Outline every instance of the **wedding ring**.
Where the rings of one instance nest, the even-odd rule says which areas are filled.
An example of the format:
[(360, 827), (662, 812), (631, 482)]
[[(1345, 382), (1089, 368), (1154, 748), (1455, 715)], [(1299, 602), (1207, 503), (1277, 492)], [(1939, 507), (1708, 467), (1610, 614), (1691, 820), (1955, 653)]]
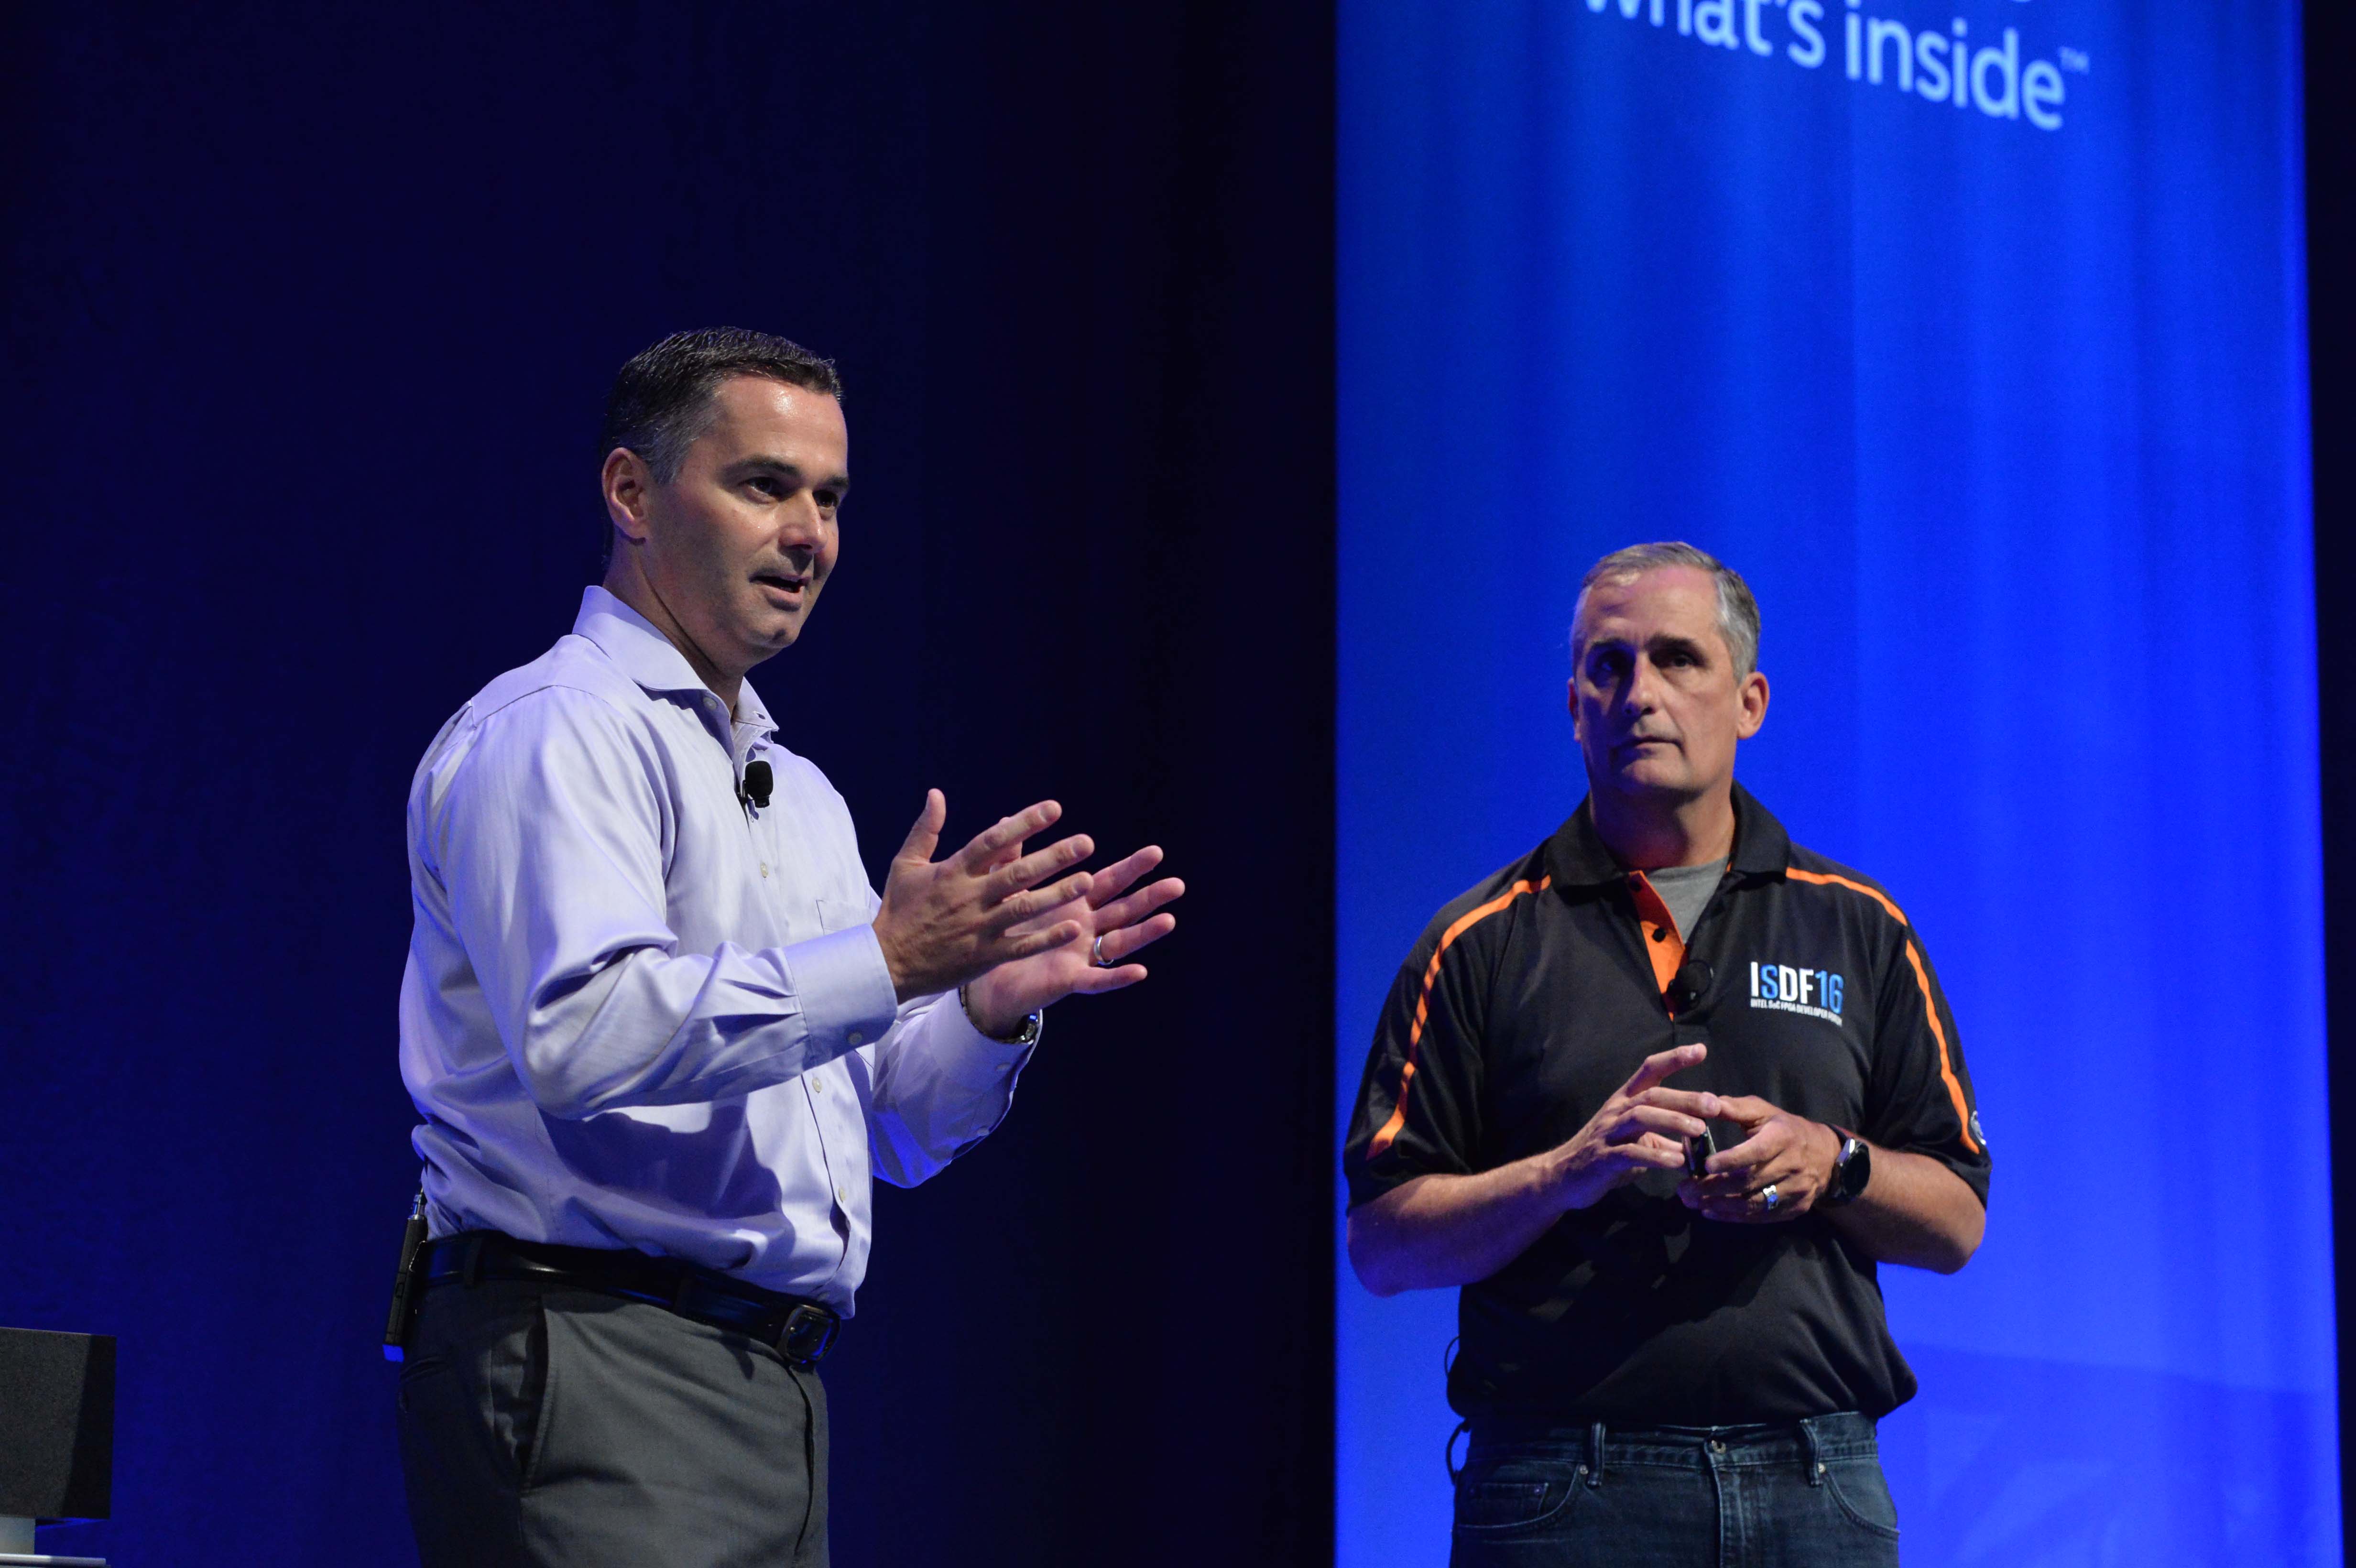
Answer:
[(1762, 1189), (1761, 1195), (1767, 1210), (1772, 1211), (1777, 1208), (1780, 1202), (1780, 1196), (1774, 1184), (1771, 1183)]
[(1112, 962), (1105, 957), (1102, 951), (1103, 937), (1100, 933), (1094, 940), (1092, 946), (1092, 958), (1095, 965), (1100, 967), (1113, 967)]

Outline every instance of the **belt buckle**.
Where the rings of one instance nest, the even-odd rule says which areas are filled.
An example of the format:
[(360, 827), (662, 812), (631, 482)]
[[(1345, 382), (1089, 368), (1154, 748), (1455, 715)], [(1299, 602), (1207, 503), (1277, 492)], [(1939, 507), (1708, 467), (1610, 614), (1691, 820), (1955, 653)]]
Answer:
[(798, 1304), (788, 1312), (776, 1340), (776, 1349), (791, 1362), (804, 1368), (814, 1366), (823, 1357), (840, 1328), (840, 1317), (827, 1310), (807, 1304)]

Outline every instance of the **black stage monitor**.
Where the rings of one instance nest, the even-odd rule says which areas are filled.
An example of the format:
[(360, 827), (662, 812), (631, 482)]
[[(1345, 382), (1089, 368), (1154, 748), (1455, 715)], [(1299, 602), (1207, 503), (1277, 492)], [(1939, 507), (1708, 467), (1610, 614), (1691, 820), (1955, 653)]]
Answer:
[(0, 1519), (103, 1520), (110, 1515), (116, 1342), (113, 1337), (0, 1328)]

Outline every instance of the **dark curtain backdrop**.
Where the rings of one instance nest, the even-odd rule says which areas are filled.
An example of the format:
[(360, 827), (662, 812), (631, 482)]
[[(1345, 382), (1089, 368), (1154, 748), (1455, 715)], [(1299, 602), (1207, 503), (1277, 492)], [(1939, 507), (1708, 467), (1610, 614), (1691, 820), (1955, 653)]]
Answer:
[(401, 805), (415, 757), (456, 703), (565, 631), (596, 559), (594, 429), (613, 369), (664, 331), (726, 322), (784, 332), (841, 361), (856, 472), (841, 571), (802, 645), (754, 676), (787, 735), (841, 788), (878, 870), (932, 784), (947, 789), (958, 835), (1050, 792), (1109, 849), (1156, 839), (1194, 889), (1143, 991), (1060, 1008), (1008, 1125), (931, 1186), (880, 1194), (875, 1264), (829, 1381), (835, 1399), (838, 1563), (1319, 1563), (1330, 1555), (1332, 490), (1331, 6), (1219, 3), (487, 7), (25, 5), (0, 11), (0, 319), (5, 329), (5, 965), (0, 965), (0, 1322), (122, 1337), (115, 1520), (43, 1532), (44, 1550), (103, 1552), (126, 1566), (410, 1563), (379, 1332), (413, 1165), (394, 1059), (394, 998), (408, 927)]

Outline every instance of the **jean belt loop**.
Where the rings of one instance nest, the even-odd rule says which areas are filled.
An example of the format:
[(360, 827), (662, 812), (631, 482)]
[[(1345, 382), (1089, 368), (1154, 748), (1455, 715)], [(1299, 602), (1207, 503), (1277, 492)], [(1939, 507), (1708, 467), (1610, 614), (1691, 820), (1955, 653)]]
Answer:
[(1805, 1451), (1806, 1478), (1810, 1487), (1821, 1487), (1826, 1469), (1821, 1458), (1820, 1438), (1815, 1420), (1807, 1419), (1800, 1423)]
[(1587, 1481), (1590, 1488), (1599, 1488), (1604, 1477), (1606, 1430), (1603, 1423), (1597, 1422), (1591, 1424), (1590, 1435), (1590, 1463)]
[(481, 1263), (486, 1241), (485, 1233), (478, 1232), (467, 1237), (462, 1273), (462, 1287), (471, 1289), (479, 1283)]

